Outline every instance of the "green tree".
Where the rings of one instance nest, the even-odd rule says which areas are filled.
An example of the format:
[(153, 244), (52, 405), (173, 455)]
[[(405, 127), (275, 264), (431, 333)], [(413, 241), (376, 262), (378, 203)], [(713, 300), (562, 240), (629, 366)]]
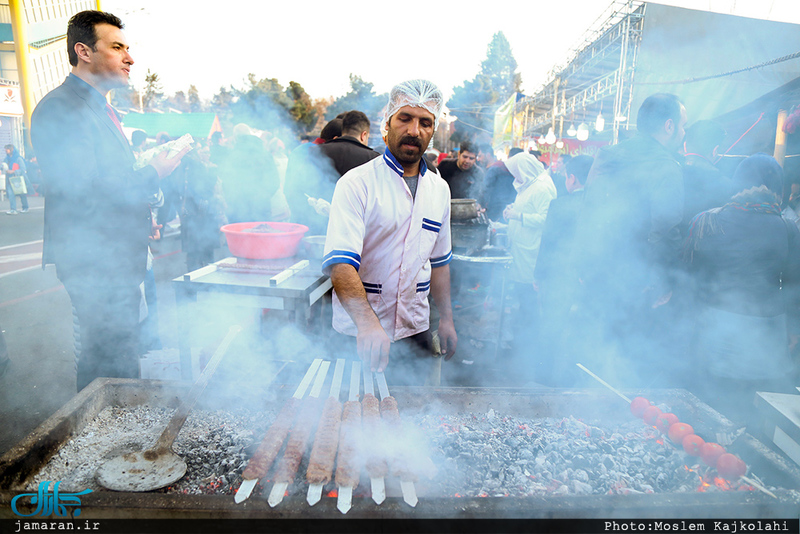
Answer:
[(214, 95), (211, 101), (211, 110), (216, 114), (227, 117), (230, 113), (230, 107), (234, 97), (233, 92), (224, 87), (220, 87), (219, 92)]
[(164, 102), (163, 107), (166, 108), (165, 111), (171, 110), (178, 111), (182, 113), (190, 112), (189, 104), (187, 100), (186, 95), (183, 91), (178, 91), (171, 97), (167, 98)]
[(317, 110), (310, 97), (299, 83), (291, 81), (285, 92), (288, 98), (292, 99), (292, 105), (289, 109), (289, 113), (295, 121), (297, 133), (302, 134), (308, 133), (316, 123), (318, 116)]
[(336, 99), (327, 109), (325, 117), (328, 120), (335, 118), (338, 114), (352, 110), (358, 110), (363, 112), (372, 120), (377, 119), (380, 111), (386, 104), (388, 100), (388, 94), (376, 95), (373, 88), (374, 84), (365, 81), (359, 76), (351, 73), (349, 77), (351, 89), (347, 94)]
[(146, 84), (142, 100), (143, 107), (147, 111), (151, 111), (155, 109), (159, 109), (163, 98), (163, 89), (157, 73), (153, 73), (148, 69), (145, 79)]
[(509, 98), (512, 93), (518, 92), (521, 85), (521, 76), (516, 72), (517, 64), (513, 56), (510, 45), (502, 32), (496, 32), (487, 48), (487, 57), (481, 64), (481, 69), (472, 81), (467, 81), (453, 90), (453, 95), (447, 103), (447, 107), (459, 120), (454, 123), (455, 132), (450, 138), (455, 144), (465, 140), (483, 140), (490, 139), (492, 135), (494, 114), (498, 107)]
[(190, 85), (187, 92), (187, 96), (188, 104), (190, 112), (200, 112), (204, 111), (204, 107), (203, 103), (200, 98), (198, 88), (194, 85)]
[(497, 32), (488, 46), (487, 57), (481, 64), (481, 74), (488, 77), (494, 91), (498, 92), (498, 99), (500, 103), (505, 102), (513, 92), (519, 92), (521, 85), (521, 75), (516, 72), (518, 66), (512, 52), (510, 44), (502, 32)]
[(139, 92), (130, 82), (127, 87), (115, 89), (112, 94), (111, 103), (115, 108), (126, 110), (131, 109), (139, 109), (140, 102), (139, 101)]

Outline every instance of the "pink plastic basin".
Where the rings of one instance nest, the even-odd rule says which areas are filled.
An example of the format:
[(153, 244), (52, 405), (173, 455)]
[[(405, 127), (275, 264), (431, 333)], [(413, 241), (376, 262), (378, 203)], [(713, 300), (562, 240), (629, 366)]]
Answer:
[[(244, 222), (225, 225), (221, 229), (226, 238), (229, 250), (236, 258), (249, 259), (275, 259), (291, 257), (296, 254), (300, 242), (304, 235), (308, 231), (308, 227), (300, 224), (281, 222)], [(243, 231), (267, 223), (275, 232), (247, 232)]]

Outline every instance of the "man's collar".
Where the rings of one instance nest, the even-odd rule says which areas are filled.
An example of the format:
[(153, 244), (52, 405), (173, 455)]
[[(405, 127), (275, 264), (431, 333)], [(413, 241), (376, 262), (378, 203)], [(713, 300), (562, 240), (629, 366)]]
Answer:
[[(391, 152), (387, 146), (384, 152), (383, 158), (389, 167), (393, 170), (402, 178), (404, 174), (404, 168), (397, 160)], [(420, 161), (419, 176), (424, 176), (427, 170), (427, 165), (424, 157), (420, 157)]]
[(86, 94), (89, 99), (98, 106), (105, 107), (107, 102), (105, 98), (99, 91), (82, 79), (73, 73), (70, 73), (67, 78), (67, 81)]

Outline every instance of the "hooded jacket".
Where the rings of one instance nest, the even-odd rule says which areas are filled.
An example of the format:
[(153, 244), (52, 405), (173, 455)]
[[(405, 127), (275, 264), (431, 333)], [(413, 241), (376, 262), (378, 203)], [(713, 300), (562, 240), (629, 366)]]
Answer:
[(556, 189), (550, 176), (535, 156), (528, 153), (520, 153), (507, 160), (505, 166), (515, 179), (513, 184), (518, 194), (512, 208), (522, 217), (509, 221), (508, 233), (513, 261), (510, 274), (510, 280), (522, 283), (532, 283), (541, 241), (542, 234), (550, 203), (557, 196)]

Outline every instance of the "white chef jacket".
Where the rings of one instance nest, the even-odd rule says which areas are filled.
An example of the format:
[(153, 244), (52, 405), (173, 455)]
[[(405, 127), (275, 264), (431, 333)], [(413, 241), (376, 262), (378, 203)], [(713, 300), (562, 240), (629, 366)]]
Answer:
[[(450, 227), (450, 191), (446, 182), (436, 173), (427, 169), (424, 158), (420, 162), (420, 173), (415, 199), (403, 178), (403, 168), (387, 148), (383, 155), (349, 171), (337, 183), (331, 205), (322, 269), (327, 275), (335, 263), (347, 263), (356, 268), (364, 286), (368, 301), (390, 339), (394, 341), (428, 330), (430, 310), (427, 297), (430, 291), (431, 269), (448, 265), (452, 257)], [(333, 328), (340, 333), (357, 336), (357, 328), (333, 291)]]

